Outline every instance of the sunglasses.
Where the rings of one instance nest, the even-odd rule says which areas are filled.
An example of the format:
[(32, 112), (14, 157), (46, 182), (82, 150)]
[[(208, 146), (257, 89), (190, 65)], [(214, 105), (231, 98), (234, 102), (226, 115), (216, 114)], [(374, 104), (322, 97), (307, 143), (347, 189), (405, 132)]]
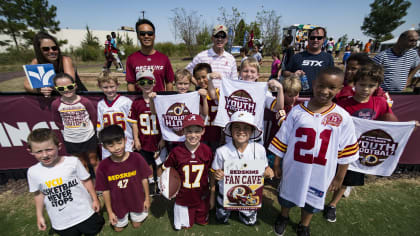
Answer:
[(154, 80), (144, 79), (140, 80), (137, 82), (140, 86), (143, 86), (147, 84), (150, 85), (154, 84)]
[(51, 50), (54, 51), (58, 51), (59, 47), (58, 49), (58, 46), (54, 46), (50, 47), (44, 47), (40, 48), (43, 50), (41, 51), (47, 52)]
[(74, 89), (75, 88), (75, 84), (74, 83), (66, 86), (57, 86), (54, 88), (58, 91), (63, 92), (66, 90), (67, 90), (69, 91)]
[(325, 37), (323, 36), (310, 36), (309, 39), (312, 40), (316, 40), (314, 39), (321, 40)]
[(154, 32), (152, 31), (140, 31), (137, 33), (141, 36), (145, 36), (147, 34), (149, 36), (153, 36), (154, 34)]
[(213, 36), (214, 38), (219, 39), (225, 39), (227, 37), (226, 34), (215, 34), (217, 35)]

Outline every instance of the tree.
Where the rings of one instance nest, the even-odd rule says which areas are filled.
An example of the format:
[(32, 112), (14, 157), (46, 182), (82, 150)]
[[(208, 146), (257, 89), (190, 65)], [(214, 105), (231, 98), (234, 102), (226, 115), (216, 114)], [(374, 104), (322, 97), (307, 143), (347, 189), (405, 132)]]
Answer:
[(171, 10), (174, 15), (170, 18), (173, 27), (175, 39), (179, 36), (185, 44), (190, 56), (194, 56), (194, 46), (196, 42), (196, 35), (200, 29), (200, 25), (201, 21), (199, 16), (197, 15), (197, 11), (192, 11), (188, 12), (183, 8), (176, 8)]
[(280, 21), (281, 16), (278, 16), (274, 10), (266, 11), (268, 10), (262, 9), (262, 11), (258, 12), (257, 13), (257, 21), (260, 27), (261, 31), (261, 35), (262, 43), (264, 43), (265, 47), (264, 49), (270, 53), (280, 49), (280, 41), (281, 40), (280, 35), (281, 30)]
[(93, 35), (92, 31), (90, 31), (88, 25), (86, 27), (87, 32), (83, 41), (82, 42), (82, 46), (90, 46), (99, 47), (100, 44), (99, 41), (98, 37)]
[(242, 45), (243, 43), (243, 39), (246, 29), (246, 24), (244, 20), (242, 19), (241, 19), (238, 24), (236, 28), (234, 42), (233, 44), (236, 45)]
[(202, 27), (196, 36), (196, 40), (197, 46), (198, 46), (202, 49), (206, 48), (207, 46), (208, 45), (212, 43), (211, 38), (211, 26), (205, 25)]
[(26, 0), (27, 18), (27, 22), (29, 26), (34, 29), (40, 31), (44, 31), (48, 32), (55, 33), (60, 30), (59, 26), (60, 22), (55, 20), (57, 8), (53, 5), (49, 6), (48, 0)]
[(341, 38), (341, 46), (342, 44), (341, 49), (341, 51), (344, 51), (345, 47), (347, 44), (348, 39), (348, 35), (346, 34), (344, 34)]
[[(24, 20), (24, 15), (25, 16), (23, 8), (24, 4), (24, 0), (11, 0), (9, 1), (0, 1), (0, 32), (10, 36), (14, 43), (17, 51), (21, 50), (20, 49), (19, 42), (19, 38), (22, 38), (23, 32), (27, 30), (27, 27)], [(3, 44), (7, 44), (7, 42), (3, 42)]]
[(223, 7), (219, 7), (220, 15), (217, 19), (219, 21), (229, 29), (230, 28), (232, 28), (233, 32), (235, 32), (235, 35), (233, 39), (233, 43), (235, 40), (236, 33), (237, 31), (237, 27), (239, 23), (242, 19), (245, 14), (245, 13), (239, 11), (237, 8), (233, 7), (232, 8), (232, 14), (227, 13), (226, 9)]
[(371, 9), (369, 16), (365, 17), (361, 29), (363, 33), (374, 38), (376, 41), (380, 42), (388, 40), (393, 38), (391, 32), (401, 25), (406, 22), (400, 19), (407, 15), (407, 10), (411, 5), (410, 1), (402, 0), (376, 0), (370, 5)]

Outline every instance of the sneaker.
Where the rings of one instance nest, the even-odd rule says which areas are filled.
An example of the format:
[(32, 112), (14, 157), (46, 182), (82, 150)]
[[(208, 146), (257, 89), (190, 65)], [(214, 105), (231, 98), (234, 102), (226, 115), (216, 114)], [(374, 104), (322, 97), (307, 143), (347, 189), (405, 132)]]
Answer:
[(352, 187), (351, 186), (347, 186), (345, 192), (343, 194), (344, 197), (349, 197), (350, 193), (351, 193)]
[(298, 227), (297, 228), (297, 235), (300, 236), (310, 236), (310, 227), (308, 226), (304, 226), (299, 223)]
[(284, 235), (286, 227), (287, 227), (289, 220), (289, 218), (281, 215), (279, 215), (276, 220), (275, 222), (274, 229), (275, 233), (277, 236), (281, 236)]
[(324, 210), (324, 216), (327, 220), (329, 222), (336, 222), (336, 208), (331, 206), (326, 206)]
[(123, 71), (125, 69), (121, 68), (118, 68), (117, 71)]

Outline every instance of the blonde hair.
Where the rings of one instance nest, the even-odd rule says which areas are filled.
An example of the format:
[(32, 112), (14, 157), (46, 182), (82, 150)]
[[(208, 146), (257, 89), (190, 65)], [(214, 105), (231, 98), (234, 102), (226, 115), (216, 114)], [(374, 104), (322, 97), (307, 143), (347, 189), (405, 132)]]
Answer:
[(253, 57), (249, 57), (242, 61), (242, 62), (240, 66), (240, 68), (241, 72), (243, 68), (247, 66), (253, 67), (256, 68), (258, 73), (259, 73), (259, 70), (260, 66), (258, 60)]
[(97, 79), (98, 86), (99, 86), (103, 83), (113, 81), (117, 84), (118, 84), (118, 78), (114, 76), (111, 76), (109, 72), (105, 71), (100, 73)]
[(186, 69), (178, 69), (177, 71), (176, 69), (175, 76), (175, 82), (176, 82), (180, 79), (184, 78), (184, 76), (185, 78), (186, 76), (191, 84), (192, 76), (191, 72)]
[(283, 86), (284, 92), (287, 93), (291, 94), (295, 96), (298, 95), (302, 88), (301, 81), (299, 77), (295, 75), (291, 75), (283, 79), (283, 81), (281, 82)]

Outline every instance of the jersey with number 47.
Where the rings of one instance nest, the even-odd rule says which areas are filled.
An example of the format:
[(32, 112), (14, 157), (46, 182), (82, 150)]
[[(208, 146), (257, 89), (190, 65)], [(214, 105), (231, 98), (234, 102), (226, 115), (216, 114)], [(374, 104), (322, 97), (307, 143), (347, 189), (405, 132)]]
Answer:
[(319, 209), (323, 209), (326, 192), (335, 175), (337, 164), (348, 164), (358, 159), (358, 145), (353, 122), (349, 114), (342, 108), (334, 104), (324, 112), (320, 113), (313, 113), (307, 107), (308, 101), (293, 108), (278, 132), (270, 143), (269, 150), (279, 157), (283, 158), (282, 175), (282, 180), (280, 186), (280, 196), (285, 199), (294, 203), (300, 207), (304, 207), (305, 203)]
[(146, 103), (143, 98), (138, 98), (133, 102), (131, 107), (129, 116), (127, 120), (134, 125), (137, 125), (139, 134), (139, 138), (141, 145), (141, 149), (150, 152), (154, 152), (158, 150), (158, 144), (161, 138), (161, 133), (160, 133), (158, 120), (155, 114), (152, 114), (150, 108), (149, 103)]

